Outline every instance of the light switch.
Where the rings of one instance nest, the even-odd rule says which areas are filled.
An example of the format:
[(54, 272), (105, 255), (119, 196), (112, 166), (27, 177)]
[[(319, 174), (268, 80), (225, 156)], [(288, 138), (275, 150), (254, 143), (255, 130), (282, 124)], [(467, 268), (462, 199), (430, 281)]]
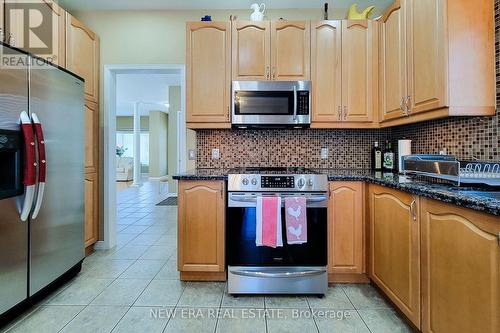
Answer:
[(328, 148), (322, 148), (321, 151), (321, 159), (328, 159), (329, 152)]
[(220, 159), (220, 150), (217, 148), (213, 149), (212, 150), (212, 159), (216, 160)]
[(196, 150), (194, 149), (189, 149), (188, 152), (188, 159), (191, 160), (196, 160)]

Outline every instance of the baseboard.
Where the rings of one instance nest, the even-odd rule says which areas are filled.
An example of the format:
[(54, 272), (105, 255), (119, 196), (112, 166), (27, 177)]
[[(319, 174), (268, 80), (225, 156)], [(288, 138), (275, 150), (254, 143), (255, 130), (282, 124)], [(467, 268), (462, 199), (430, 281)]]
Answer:
[(356, 274), (351, 273), (347, 274), (334, 273), (332, 274), (328, 274), (328, 282), (331, 283), (348, 283), (363, 284), (368, 283), (371, 281), (370, 280), (366, 273)]
[(180, 272), (180, 280), (183, 281), (218, 281), (222, 282), (226, 281), (226, 272)]

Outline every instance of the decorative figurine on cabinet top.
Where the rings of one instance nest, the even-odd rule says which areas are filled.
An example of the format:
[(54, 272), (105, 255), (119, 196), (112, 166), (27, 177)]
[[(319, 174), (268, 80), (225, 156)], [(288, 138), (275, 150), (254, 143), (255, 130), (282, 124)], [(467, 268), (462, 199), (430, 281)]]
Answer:
[(265, 9), (266, 9), (265, 4), (263, 3), (259, 4), (255, 3), (250, 6), (253, 11), (250, 16), (251, 21), (263, 21)]
[(371, 6), (367, 8), (361, 12), (358, 12), (358, 5), (353, 3), (349, 9), (348, 15), (348, 19), (356, 20), (357, 19), (368, 19), (369, 15), (374, 11), (375, 6)]

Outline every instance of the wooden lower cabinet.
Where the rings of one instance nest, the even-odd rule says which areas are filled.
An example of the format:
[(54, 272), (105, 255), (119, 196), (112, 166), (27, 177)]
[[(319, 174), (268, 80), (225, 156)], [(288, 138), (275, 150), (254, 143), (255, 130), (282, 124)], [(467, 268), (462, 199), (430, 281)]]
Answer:
[(181, 274), (181, 280), (225, 280), (224, 244), (225, 240), (225, 186), (224, 181), (179, 181), (178, 198), (178, 269)]
[(416, 327), (420, 328), (421, 315), (420, 310), (420, 227), (418, 212), (419, 198), (410, 194), (375, 185), (370, 185), (368, 198), (370, 235), (369, 239), (370, 247), (370, 278), (392, 301)]
[(328, 212), (328, 270), (330, 282), (367, 282), (365, 266), (364, 199), (364, 182), (330, 182), (330, 196)]
[(488, 333), (500, 333), (500, 240), (500, 219), (497, 217), (427, 199), (422, 199), (421, 211), (422, 235), (422, 331), (436, 333), (473, 333), (477, 332)]
[(98, 180), (97, 173), (92, 173), (88, 174), (85, 174), (84, 183), (84, 201), (85, 199), (84, 209), (85, 247), (89, 247), (98, 241), (99, 235), (99, 221), (98, 217), (99, 207), (98, 195), (99, 191), (99, 185)]

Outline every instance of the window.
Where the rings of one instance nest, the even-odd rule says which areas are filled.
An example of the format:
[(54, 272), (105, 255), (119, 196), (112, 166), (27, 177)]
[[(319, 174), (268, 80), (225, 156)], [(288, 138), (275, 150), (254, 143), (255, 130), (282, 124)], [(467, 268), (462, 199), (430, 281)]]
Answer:
[[(134, 153), (133, 136), (133, 132), (123, 131), (118, 131), (116, 134), (116, 146), (122, 146), (126, 149), (123, 157), (133, 157)], [(140, 163), (143, 165), (149, 165), (149, 132), (141, 132), (140, 137), (141, 135), (140, 142)]]

